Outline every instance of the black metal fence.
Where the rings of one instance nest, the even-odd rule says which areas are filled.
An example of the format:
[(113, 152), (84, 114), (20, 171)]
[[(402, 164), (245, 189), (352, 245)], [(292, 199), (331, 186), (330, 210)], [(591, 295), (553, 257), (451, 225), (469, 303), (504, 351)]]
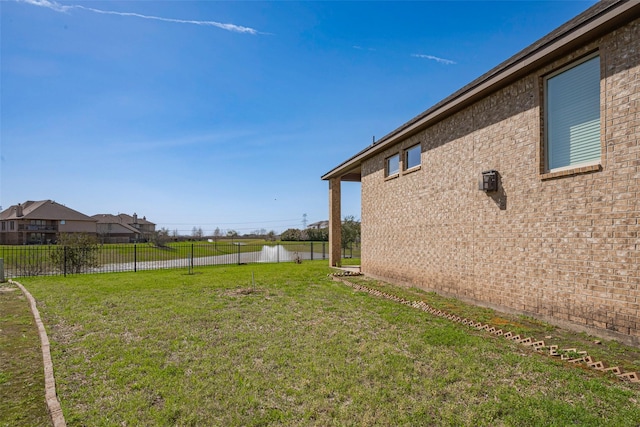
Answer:
[[(116, 272), (135, 272), (141, 270), (184, 268), (191, 270), (197, 267), (230, 264), (271, 263), (329, 259), (329, 242), (292, 242), (272, 243), (213, 242), (211, 243), (182, 243), (159, 247), (148, 244), (117, 244), (80, 247), (49, 245), (37, 246), (0, 246), (0, 257), (4, 264), (4, 274), (6, 278), (45, 275), (57, 275)], [(360, 256), (359, 248), (352, 248), (343, 249), (343, 257), (352, 258)]]

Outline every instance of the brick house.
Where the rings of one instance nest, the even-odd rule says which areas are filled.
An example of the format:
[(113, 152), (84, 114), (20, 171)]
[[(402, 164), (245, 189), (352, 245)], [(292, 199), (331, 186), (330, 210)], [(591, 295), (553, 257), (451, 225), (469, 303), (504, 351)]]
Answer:
[(362, 246), (361, 267), (364, 274), (402, 284), (408, 284), (500, 310), (529, 315), (556, 324), (640, 346), (640, 2), (611, 1), (599, 3), (326, 173), (321, 179), (329, 181), (331, 266), (340, 261), (340, 181), (361, 181)]
[(111, 215), (113, 214), (99, 214), (91, 216), (97, 221), (97, 229), (98, 237), (102, 243), (124, 243), (145, 242), (149, 240), (155, 232), (155, 224), (149, 221), (144, 216), (141, 220), (135, 212), (132, 216), (125, 214)]
[(51, 200), (42, 201), (28, 201), (22, 204), (14, 205), (0, 213), (0, 244), (14, 245), (35, 244), (42, 244), (54, 242), (58, 233), (87, 233), (95, 235), (96, 231), (96, 221), (90, 217)]

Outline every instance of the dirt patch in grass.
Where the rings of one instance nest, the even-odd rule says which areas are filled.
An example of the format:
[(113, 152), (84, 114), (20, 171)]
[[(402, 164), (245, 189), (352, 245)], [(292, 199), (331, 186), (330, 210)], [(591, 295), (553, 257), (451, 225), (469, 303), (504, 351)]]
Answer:
[(242, 288), (238, 289), (230, 290), (224, 293), (226, 295), (231, 295), (229, 296), (238, 295), (247, 295), (264, 293), (264, 291), (259, 289), (249, 288)]

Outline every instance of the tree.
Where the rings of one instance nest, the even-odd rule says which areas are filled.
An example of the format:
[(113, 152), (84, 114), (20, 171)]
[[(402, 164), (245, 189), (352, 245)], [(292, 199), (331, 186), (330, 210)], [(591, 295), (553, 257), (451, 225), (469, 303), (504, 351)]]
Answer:
[(326, 228), (314, 229), (316, 228), (310, 228), (306, 230), (308, 238), (308, 240), (313, 241), (328, 241), (328, 228), (324, 227)]
[(217, 243), (218, 239), (222, 236), (222, 233), (218, 226), (216, 228), (213, 233), (214, 247), (215, 248), (217, 248)]
[(198, 228), (194, 226), (192, 230), (192, 237), (196, 240), (201, 240), (204, 234), (203, 229), (200, 227)]
[(228, 231), (227, 232), (227, 237), (231, 237), (233, 244), (233, 239), (238, 236), (238, 233), (234, 230), (230, 230)]
[(272, 230), (267, 233), (266, 238), (269, 241), (275, 241), (276, 239), (276, 235), (275, 231)]
[(163, 227), (163, 228), (154, 232), (150, 239), (152, 244), (158, 247), (166, 247), (166, 245), (169, 241), (170, 240), (169, 235), (169, 230)]
[(74, 273), (79, 273), (88, 269), (98, 267), (99, 265), (99, 251), (98, 242), (95, 236), (87, 233), (59, 233), (57, 237), (57, 246), (51, 253), (51, 259), (53, 263), (60, 271)]
[(283, 233), (282, 232), (280, 237), (282, 241), (300, 241), (302, 237), (302, 235), (301, 230), (297, 229), (287, 229)]
[(355, 243), (360, 241), (361, 227), (360, 221), (357, 221), (354, 216), (348, 216), (343, 219), (341, 229), (341, 244), (343, 249), (347, 248), (350, 244)]

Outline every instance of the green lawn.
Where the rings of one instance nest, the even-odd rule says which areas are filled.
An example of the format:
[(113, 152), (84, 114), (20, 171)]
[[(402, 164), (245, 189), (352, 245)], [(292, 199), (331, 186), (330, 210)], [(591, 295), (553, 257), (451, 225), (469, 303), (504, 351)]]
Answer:
[(25, 426), (46, 426), (50, 423), (44, 397), (44, 380), (43, 365), (39, 339), (35, 323), (26, 299), (17, 287), (6, 284), (0, 283), (0, 426), (4, 427)]
[[(105, 244), (96, 246), (95, 259), (98, 265), (121, 264), (137, 262), (160, 261), (167, 261), (179, 259), (185, 259), (259, 252), (266, 246), (282, 245), (289, 253), (300, 252), (309, 253), (312, 249), (312, 242), (268, 242), (264, 240), (254, 239), (234, 240), (226, 239), (215, 242), (202, 241), (192, 242), (175, 242), (169, 243), (164, 247), (158, 247), (148, 243), (130, 244)], [(51, 245), (29, 245), (14, 246), (0, 245), (0, 258), (4, 259), (5, 270), (15, 270), (17, 276), (29, 276), (47, 274), (60, 269), (51, 259), (54, 252), (63, 250), (61, 246)], [(315, 259), (321, 258), (324, 249), (325, 257), (329, 257), (329, 247), (327, 242), (313, 242), (313, 251)], [(354, 254), (359, 255), (359, 249), (345, 252), (347, 256)]]
[[(201, 268), (191, 275), (183, 270), (170, 270), (63, 277), (31, 277), (20, 280), (36, 298), (49, 334), (59, 397), (69, 426), (280, 425), (547, 425), (614, 426), (637, 425), (640, 418), (640, 388), (607, 375), (559, 361), (503, 339), (367, 293), (359, 292), (327, 277), (326, 261)], [(411, 292), (412, 298), (438, 301), (432, 294), (396, 289), (401, 293)]]

